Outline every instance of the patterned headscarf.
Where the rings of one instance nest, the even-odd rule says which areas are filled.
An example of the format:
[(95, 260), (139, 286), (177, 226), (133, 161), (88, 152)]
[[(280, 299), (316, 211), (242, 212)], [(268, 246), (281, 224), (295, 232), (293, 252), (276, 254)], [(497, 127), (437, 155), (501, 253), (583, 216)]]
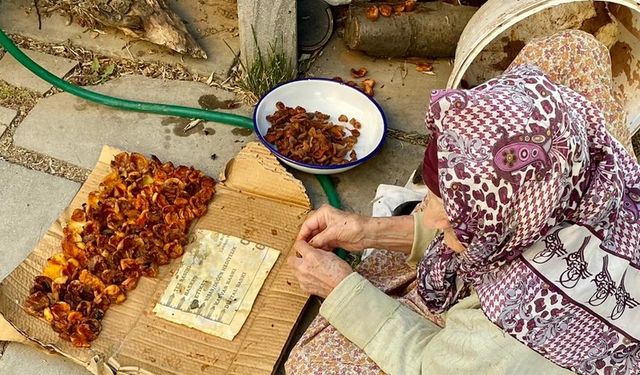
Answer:
[(444, 312), (474, 286), (486, 316), (506, 332), (562, 367), (581, 373), (638, 374), (640, 369), (640, 166), (605, 129), (605, 119), (597, 106), (570, 89), (553, 83), (535, 66), (520, 66), (472, 90), (445, 90), (433, 92), (427, 126), (438, 138), (439, 183), (445, 208), (457, 236), (467, 250), (456, 254), (438, 237), (426, 252), (418, 272), (420, 294), (433, 312)]

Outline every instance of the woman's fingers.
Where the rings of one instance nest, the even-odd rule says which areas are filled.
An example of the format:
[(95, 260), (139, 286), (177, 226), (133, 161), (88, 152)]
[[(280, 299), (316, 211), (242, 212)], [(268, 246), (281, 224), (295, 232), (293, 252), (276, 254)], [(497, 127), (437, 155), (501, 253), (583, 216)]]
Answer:
[(314, 234), (319, 232), (323, 230), (326, 226), (326, 221), (323, 213), (318, 210), (309, 216), (304, 222), (296, 239), (296, 240), (300, 240), (307, 241), (312, 238)]
[(332, 243), (336, 240), (333, 228), (328, 227), (314, 236), (309, 240), (309, 245), (315, 248), (320, 248), (326, 250), (330, 250)]
[(334, 255), (315, 248), (303, 241), (296, 241), (292, 249), (301, 257), (291, 256), (287, 259), (288, 264), (292, 267), (294, 275), (303, 291), (323, 297), (328, 296), (335, 287), (346, 277), (353, 272), (349, 264), (341, 260)]
[(323, 205), (322, 207), (311, 214), (304, 222), (296, 239), (299, 240), (308, 241), (320, 232), (327, 228), (330, 222), (340, 211), (328, 205)]
[(302, 259), (294, 255), (290, 255), (287, 259), (287, 264), (295, 270), (298, 270), (302, 262)]
[(299, 240), (294, 243), (293, 249), (303, 258), (307, 255), (308, 255), (315, 250), (313, 247), (306, 242), (301, 240)]
[(296, 241), (293, 245), (293, 250), (295, 250), (297, 256), (303, 260), (317, 250), (310, 245), (304, 241)]

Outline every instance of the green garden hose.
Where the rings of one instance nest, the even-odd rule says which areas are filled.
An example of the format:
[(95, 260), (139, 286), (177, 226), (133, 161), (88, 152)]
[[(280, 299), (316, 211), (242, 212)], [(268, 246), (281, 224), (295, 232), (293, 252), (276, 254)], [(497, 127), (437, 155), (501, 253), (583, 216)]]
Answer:
[[(95, 103), (123, 110), (189, 118), (196, 118), (234, 126), (247, 128), (253, 130), (253, 119), (249, 117), (197, 108), (166, 104), (135, 101), (109, 96), (82, 88), (66, 81), (51, 73), (36, 63), (21, 51), (0, 28), (0, 45), (19, 62), (37, 76), (55, 87), (81, 98)], [(316, 176), (324, 191), (330, 204), (334, 207), (341, 208), (340, 200), (334, 185), (328, 176), (316, 175)], [(345, 250), (339, 249), (335, 252), (343, 259), (348, 258)]]
[(235, 126), (253, 129), (253, 120), (247, 117), (238, 115), (182, 106), (135, 101), (113, 97), (91, 91), (75, 85), (64, 80), (51, 73), (36, 63), (21, 51), (0, 28), (0, 45), (19, 62), (37, 76), (56, 87), (71, 94), (92, 102), (124, 110), (159, 114), (161, 115), (191, 118), (195, 118), (222, 123)]

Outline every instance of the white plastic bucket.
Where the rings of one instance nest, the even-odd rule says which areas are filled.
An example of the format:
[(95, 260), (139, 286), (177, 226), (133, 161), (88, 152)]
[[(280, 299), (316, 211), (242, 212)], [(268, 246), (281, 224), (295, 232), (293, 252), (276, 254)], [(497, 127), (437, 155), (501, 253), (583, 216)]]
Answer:
[[(590, 5), (592, 1), (546, 0), (490, 0), (482, 6), (469, 22), (460, 38), (457, 48), (454, 66), (448, 82), (448, 88), (458, 87), (466, 74), (472, 74), (478, 79), (480, 75), (484, 79), (492, 78), (500, 73), (484, 66), (482, 61), (476, 61), (483, 50), (504, 33), (514, 30), (513, 26), (526, 19), (546, 11), (551, 14), (560, 7)], [(632, 134), (640, 129), (640, 1), (622, 0), (612, 0), (606, 2), (609, 10), (617, 24), (619, 32), (612, 48), (612, 66), (614, 86), (617, 95), (623, 102), (628, 115), (628, 126)], [(539, 36), (540, 29), (532, 31), (532, 38)], [(549, 34), (558, 30), (549, 30)]]

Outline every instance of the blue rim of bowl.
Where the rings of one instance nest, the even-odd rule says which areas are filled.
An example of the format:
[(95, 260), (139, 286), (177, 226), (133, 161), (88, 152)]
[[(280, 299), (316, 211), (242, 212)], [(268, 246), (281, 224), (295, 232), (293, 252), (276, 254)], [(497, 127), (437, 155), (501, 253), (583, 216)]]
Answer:
[[(253, 121), (254, 131), (262, 143), (273, 153), (279, 157), (293, 164), (303, 167), (312, 169), (329, 170), (341, 169), (353, 167), (362, 164), (375, 156), (381, 149), (385, 143), (388, 128), (386, 115), (381, 106), (373, 99), (358, 89), (341, 82), (326, 78), (303, 78), (285, 82), (274, 87), (262, 96), (254, 108), (253, 117)], [(364, 157), (348, 163), (337, 165), (330, 165), (326, 166), (299, 162), (282, 155), (274, 146), (267, 141), (260, 132), (257, 125), (257, 112), (263, 100), (273, 91), (283, 86), (293, 83), (304, 81), (325, 81), (334, 83), (346, 87), (355, 91), (367, 99), (378, 109), (383, 121), (383, 132), (382, 137), (378, 145), (368, 154)]]

